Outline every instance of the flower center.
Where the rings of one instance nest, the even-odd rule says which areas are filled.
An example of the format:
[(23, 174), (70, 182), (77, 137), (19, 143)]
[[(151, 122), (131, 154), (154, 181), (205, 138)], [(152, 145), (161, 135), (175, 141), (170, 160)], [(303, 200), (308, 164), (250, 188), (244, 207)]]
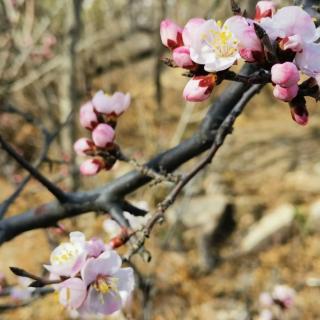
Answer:
[(100, 275), (95, 279), (97, 280), (93, 283), (93, 287), (99, 294), (100, 292), (99, 299), (102, 305), (104, 303), (103, 295), (110, 293), (117, 293), (118, 291), (118, 280), (117, 278)]
[(222, 22), (218, 20), (217, 25), (218, 29), (211, 29), (203, 34), (202, 38), (209, 48), (213, 50), (217, 57), (229, 57), (234, 55), (238, 50), (238, 41), (233, 34), (226, 25), (222, 26)]
[(80, 248), (70, 243), (65, 243), (56, 248), (52, 253), (51, 259), (50, 259), (52, 264), (59, 265), (65, 264), (65, 263), (73, 261), (81, 252)]

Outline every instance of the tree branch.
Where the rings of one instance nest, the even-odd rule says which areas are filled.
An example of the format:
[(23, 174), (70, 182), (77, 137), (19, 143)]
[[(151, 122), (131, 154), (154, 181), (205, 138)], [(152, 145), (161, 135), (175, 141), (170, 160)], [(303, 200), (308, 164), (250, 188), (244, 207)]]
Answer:
[[(151, 178), (142, 174), (138, 171), (134, 170), (111, 182), (101, 187), (91, 191), (85, 192), (78, 192), (70, 194), (74, 201), (64, 203), (52, 202), (30, 210), (24, 213), (0, 221), (0, 244), (11, 239), (25, 231), (53, 226), (60, 220), (88, 212), (93, 211), (102, 211), (109, 212), (112, 208), (114, 212), (114, 205), (123, 202), (124, 197), (151, 181)], [(210, 148), (215, 138), (217, 130), (236, 104), (250, 87), (250, 85), (241, 83), (232, 83), (210, 108), (199, 129), (191, 138), (181, 143), (177, 146), (156, 156), (145, 165), (151, 169), (158, 172), (171, 172), (187, 161), (199, 155)], [(243, 75), (249, 75), (256, 71), (254, 65), (245, 65), (242, 71)]]

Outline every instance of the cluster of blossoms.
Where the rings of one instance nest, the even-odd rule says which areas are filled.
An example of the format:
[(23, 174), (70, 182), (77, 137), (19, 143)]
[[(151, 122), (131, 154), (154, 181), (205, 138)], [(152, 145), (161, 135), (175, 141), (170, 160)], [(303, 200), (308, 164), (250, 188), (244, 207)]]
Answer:
[(74, 149), (77, 154), (83, 156), (83, 155), (90, 156), (91, 158), (83, 162), (80, 167), (80, 172), (84, 175), (88, 176), (97, 174), (101, 169), (110, 170), (117, 160), (113, 153), (117, 150), (117, 146), (114, 142), (115, 138), (115, 129), (118, 117), (129, 107), (130, 101), (130, 95), (119, 92), (115, 92), (112, 96), (105, 95), (103, 91), (98, 91), (94, 96), (92, 100), (84, 104), (80, 110), (80, 125), (90, 131), (91, 131), (91, 139), (85, 138), (81, 138), (75, 142)]
[(295, 302), (295, 297), (296, 293), (295, 290), (285, 285), (278, 285), (274, 287), (274, 288), (271, 294), (267, 292), (261, 293), (260, 298), (260, 303), (263, 309), (262, 310), (259, 317), (260, 320), (269, 320), (278, 319), (274, 315), (274, 313), (278, 313), (280, 311), (284, 311), (288, 310), (294, 306)]
[[(311, 16), (299, 6), (288, 6), (277, 11), (273, 1), (259, 1), (257, 5), (254, 19), (247, 18), (239, 14), (227, 19), (224, 24), (219, 21), (194, 18), (188, 21), (186, 25), (182, 28), (169, 19), (162, 21), (160, 31), (162, 43), (172, 51), (171, 65), (187, 69), (191, 78), (184, 89), (183, 96), (187, 101), (200, 102), (209, 97), (215, 85), (220, 83), (224, 78), (226, 71), (240, 59), (250, 63), (254, 63), (270, 75), (268, 81), (274, 85), (274, 96), (278, 99), (290, 103), (292, 117), (298, 124), (305, 125), (308, 120), (308, 114), (304, 97), (302, 93), (305, 84), (298, 85), (300, 78), (300, 72), (310, 77), (312, 81), (308, 81), (308, 86), (315, 87), (320, 80), (320, 45), (317, 41), (320, 35), (320, 29), (317, 29)], [(259, 34), (258, 30), (265, 32), (268, 38), (269, 47), (265, 44), (264, 34)]]
[(85, 236), (80, 232), (70, 232), (70, 241), (61, 244), (52, 251), (50, 258), (51, 265), (45, 265), (45, 267), (50, 273), (50, 279), (58, 281), (55, 287), (59, 292), (59, 300), (61, 304), (82, 314), (100, 314), (109, 315), (123, 308), (127, 302), (134, 288), (134, 278), (133, 269), (129, 267), (125, 268), (121, 268), (122, 260), (120, 256), (114, 251), (110, 245), (105, 245), (101, 239), (93, 239), (86, 241)]

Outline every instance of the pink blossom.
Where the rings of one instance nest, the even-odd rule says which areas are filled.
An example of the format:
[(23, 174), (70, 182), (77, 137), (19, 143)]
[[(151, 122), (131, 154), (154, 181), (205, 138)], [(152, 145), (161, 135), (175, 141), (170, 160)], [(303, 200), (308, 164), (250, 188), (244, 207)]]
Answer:
[(98, 157), (94, 157), (94, 158), (86, 160), (80, 166), (80, 170), (81, 174), (87, 176), (91, 176), (95, 175), (101, 170), (104, 168), (105, 168), (105, 163), (102, 158)]
[(121, 257), (114, 251), (106, 251), (97, 258), (96, 259), (92, 258), (88, 259), (81, 271), (81, 276), (85, 284), (88, 288), (88, 292), (87, 297), (81, 307), (81, 312), (108, 315), (120, 310), (125, 304), (134, 288), (134, 277), (132, 268), (121, 268)]
[(92, 132), (92, 138), (94, 142), (94, 143), (97, 147), (104, 148), (113, 143), (115, 136), (115, 132), (113, 128), (109, 125), (104, 123), (100, 123)]
[(69, 236), (70, 241), (61, 244), (53, 250), (50, 257), (50, 261), (51, 265), (44, 265), (45, 268), (54, 275), (67, 277), (76, 275), (80, 270), (84, 263), (87, 255), (85, 237), (83, 233), (79, 232), (71, 232)]
[(287, 309), (293, 306), (295, 301), (295, 290), (285, 285), (279, 285), (275, 287), (272, 294), (273, 299), (277, 302), (277, 301), (280, 302), (283, 307)]
[(184, 46), (187, 46), (185, 47), (190, 48), (192, 42), (194, 38), (194, 37), (199, 36), (197, 32), (198, 27), (202, 25), (206, 20), (205, 20), (202, 18), (191, 18), (184, 27), (183, 30), (182, 35)]
[(225, 23), (235, 36), (238, 42), (238, 46), (240, 55), (244, 60), (250, 62), (254, 62), (263, 58), (263, 50), (261, 42), (258, 38), (254, 29), (253, 20), (246, 19), (240, 16), (234, 16), (230, 18)]
[(206, 100), (210, 95), (214, 87), (215, 81), (215, 77), (210, 74), (206, 76), (195, 76), (190, 80), (189, 81), (185, 87), (183, 93), (183, 97), (188, 101), (194, 102), (198, 102)]
[(271, 1), (259, 1), (256, 6), (255, 20), (259, 21), (263, 18), (270, 17), (272, 17), (276, 10), (275, 4)]
[(101, 90), (94, 95), (92, 102), (93, 106), (94, 104), (94, 108), (97, 112), (108, 115), (114, 115), (119, 116), (128, 108), (130, 104), (131, 98), (129, 93), (125, 94), (121, 92), (116, 92), (111, 96), (107, 95)]
[(106, 246), (102, 240), (98, 238), (93, 238), (87, 242), (86, 251), (87, 249), (87, 256), (90, 257), (97, 257), (106, 250)]
[(169, 19), (166, 19), (161, 22), (160, 27), (160, 35), (163, 45), (173, 50), (174, 49), (178, 47), (183, 45), (182, 34), (182, 28)]
[(81, 107), (80, 112), (80, 122), (81, 126), (89, 130), (92, 130), (98, 123), (98, 119), (96, 114), (94, 111), (93, 106), (91, 102), (88, 102)]
[(59, 291), (59, 302), (63, 305), (67, 307), (74, 308), (79, 308), (83, 303), (86, 297), (87, 293), (87, 289), (85, 284), (82, 279), (78, 278), (69, 278), (58, 285), (57, 288)]
[(278, 99), (286, 102), (290, 102), (292, 99), (296, 97), (298, 92), (299, 88), (297, 84), (287, 88), (281, 87), (280, 85), (276, 85), (274, 88), (273, 92), (274, 96)]
[(177, 66), (178, 66), (182, 68), (191, 69), (195, 67), (195, 63), (191, 60), (189, 48), (182, 46), (173, 50), (173, 59)]
[(320, 45), (314, 42), (318, 40), (320, 33), (320, 29), (316, 27), (311, 16), (301, 8), (297, 6), (289, 6), (281, 9), (271, 18), (265, 18), (261, 20), (261, 25), (267, 32), (272, 41), (279, 41), (280, 47), (284, 50), (289, 49), (296, 53), (295, 62), (300, 70), (309, 76), (315, 77), (320, 71), (320, 59), (318, 59), (320, 52)]
[(92, 140), (85, 138), (80, 138), (75, 142), (74, 147), (75, 152), (79, 155), (86, 155), (87, 153), (88, 152), (94, 150), (94, 144)]
[(285, 63), (273, 65), (271, 72), (272, 78), (272, 82), (286, 88), (290, 87), (296, 84), (300, 79), (300, 75), (298, 70), (295, 64), (291, 62), (285, 62)]
[(191, 59), (196, 63), (204, 65), (204, 69), (209, 72), (216, 72), (228, 69), (240, 58), (238, 50), (238, 41), (233, 33), (230, 29), (227, 22), (223, 26), (221, 23), (214, 20), (207, 20), (196, 29), (196, 36), (191, 39), (190, 52)]

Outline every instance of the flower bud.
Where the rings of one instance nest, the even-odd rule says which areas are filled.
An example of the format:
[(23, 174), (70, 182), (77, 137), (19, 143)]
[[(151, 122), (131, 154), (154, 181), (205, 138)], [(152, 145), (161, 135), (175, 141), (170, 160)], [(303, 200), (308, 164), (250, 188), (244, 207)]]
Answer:
[(278, 99), (286, 102), (290, 102), (292, 99), (296, 97), (298, 92), (299, 88), (297, 84), (287, 88), (281, 87), (280, 85), (276, 85), (274, 88), (273, 92), (274, 96)]
[(96, 114), (94, 111), (93, 106), (91, 102), (89, 102), (85, 104), (80, 108), (80, 122), (81, 126), (89, 130), (92, 130), (98, 123), (98, 119)]
[(164, 46), (165, 46), (172, 50), (178, 47), (183, 45), (182, 34), (182, 28), (180, 27), (172, 21), (168, 19), (166, 19), (161, 22), (160, 27), (160, 34), (161, 40)]
[(115, 132), (113, 128), (107, 124), (101, 123), (103, 124), (99, 124), (93, 131), (92, 134), (92, 138), (94, 142), (94, 143), (97, 147), (104, 148), (113, 143), (115, 136)]
[(93, 141), (89, 140), (91, 139), (83, 138), (79, 138), (74, 144), (74, 149), (77, 154), (82, 156), (87, 154), (87, 152), (94, 150), (94, 146), (95, 148)]
[(300, 79), (300, 75), (298, 70), (295, 64), (291, 62), (286, 62), (282, 64), (274, 64), (271, 70), (272, 82), (282, 87), (287, 88), (297, 84), (297, 83)]
[(304, 126), (308, 124), (309, 116), (308, 111), (306, 107), (306, 101), (304, 97), (297, 97), (297, 98), (293, 100), (290, 104), (290, 109), (291, 115), (293, 120), (300, 125)]
[(191, 60), (189, 48), (182, 46), (173, 50), (173, 59), (177, 66), (187, 69), (191, 69), (195, 67), (195, 63)]
[(209, 74), (210, 75), (202, 76), (195, 76), (190, 80), (189, 81), (185, 87), (183, 92), (183, 96), (185, 100), (193, 102), (200, 102), (206, 100), (210, 95), (214, 87), (216, 79), (216, 76)]
[(259, 21), (263, 18), (270, 17), (272, 17), (276, 10), (275, 4), (271, 1), (259, 1), (256, 6), (255, 20)]
[(100, 170), (104, 168), (104, 162), (102, 158), (96, 158), (89, 159), (83, 162), (80, 166), (80, 171), (82, 175), (88, 176), (92, 176), (97, 174)]

